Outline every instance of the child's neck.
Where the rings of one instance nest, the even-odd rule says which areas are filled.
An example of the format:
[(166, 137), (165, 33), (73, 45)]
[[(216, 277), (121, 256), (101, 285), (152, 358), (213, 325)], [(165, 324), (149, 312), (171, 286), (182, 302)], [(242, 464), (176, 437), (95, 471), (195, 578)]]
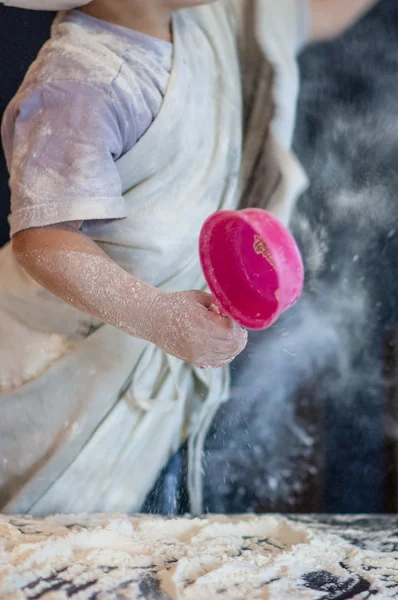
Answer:
[(172, 32), (171, 28), (172, 18), (172, 11), (155, 0), (145, 0), (143, 2), (120, 0), (95, 0), (89, 4), (80, 8), (80, 10), (93, 17), (118, 25), (170, 42), (172, 41)]

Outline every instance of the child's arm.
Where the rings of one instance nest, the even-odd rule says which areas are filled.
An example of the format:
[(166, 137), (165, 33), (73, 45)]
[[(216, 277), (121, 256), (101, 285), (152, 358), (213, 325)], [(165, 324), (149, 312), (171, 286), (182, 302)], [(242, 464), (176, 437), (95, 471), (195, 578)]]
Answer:
[(358, 20), (368, 10), (375, 5), (378, 0), (311, 0), (312, 25), (310, 41), (316, 42), (333, 38), (341, 34)]
[(30, 276), (64, 301), (79, 309), (136, 337), (150, 341), (172, 355), (194, 365), (218, 367), (231, 361), (246, 346), (247, 334), (227, 318), (223, 318), (208, 310), (212, 300), (211, 296), (202, 292), (165, 293), (131, 276), (110, 259), (93, 241), (77, 230), (54, 226), (49, 228), (39, 228), (22, 231), (14, 236), (13, 250), (17, 260)]

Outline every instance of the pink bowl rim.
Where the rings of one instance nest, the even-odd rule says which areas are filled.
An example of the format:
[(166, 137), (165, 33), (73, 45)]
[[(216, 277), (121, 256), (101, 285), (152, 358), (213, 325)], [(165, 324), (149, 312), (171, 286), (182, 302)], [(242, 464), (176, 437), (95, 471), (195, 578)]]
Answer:
[[(272, 325), (278, 318), (282, 312), (282, 303), (279, 299), (275, 312), (267, 319), (251, 318), (244, 315), (232, 306), (223, 292), (216, 282), (208, 277), (208, 273), (211, 271), (212, 267), (209, 254), (205, 252), (204, 238), (208, 227), (213, 228), (215, 225), (223, 220), (232, 218), (236, 220), (244, 220), (256, 234), (263, 238), (263, 235), (258, 226), (252, 223), (248, 215), (248, 211), (265, 212), (260, 209), (245, 209), (240, 211), (226, 210), (219, 211), (210, 215), (203, 225), (200, 235), (199, 246), (199, 253), (202, 269), (209, 288), (217, 303), (221, 305), (223, 310), (229, 317), (247, 329), (258, 330), (264, 329)], [(278, 266), (278, 257), (273, 254), (270, 247), (270, 251), (276, 265), (275, 269), (278, 283), (278, 287), (280, 290), (280, 278)], [(275, 218), (268, 214), (272, 220)]]
[[(253, 208), (249, 208), (235, 211), (242, 216), (247, 223), (251, 226), (261, 238), (262, 234), (258, 228), (253, 226), (250, 219), (250, 215), (254, 214), (264, 215), (264, 212), (271, 223), (275, 224), (289, 239), (292, 249), (294, 252), (300, 271), (301, 287), (296, 296), (292, 301), (281, 310), (281, 313), (286, 311), (297, 302), (301, 295), (305, 278), (305, 270), (301, 252), (294, 237), (286, 225), (285, 225), (276, 217), (269, 212), (263, 209)], [(279, 256), (274, 254), (268, 243), (266, 244), (271, 253), (273, 259), (276, 265), (279, 289), (281, 289), (280, 272), (283, 270)]]

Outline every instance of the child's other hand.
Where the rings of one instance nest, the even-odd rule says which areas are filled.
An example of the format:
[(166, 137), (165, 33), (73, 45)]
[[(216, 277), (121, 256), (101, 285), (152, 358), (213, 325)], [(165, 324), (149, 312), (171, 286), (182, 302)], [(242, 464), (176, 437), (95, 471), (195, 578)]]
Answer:
[(220, 316), (209, 310), (213, 300), (211, 295), (198, 291), (190, 291), (175, 293), (162, 293), (152, 305), (153, 330), (150, 341), (170, 354), (190, 364), (200, 367), (220, 367), (231, 362), (245, 347), (247, 343), (247, 332), (231, 320)]

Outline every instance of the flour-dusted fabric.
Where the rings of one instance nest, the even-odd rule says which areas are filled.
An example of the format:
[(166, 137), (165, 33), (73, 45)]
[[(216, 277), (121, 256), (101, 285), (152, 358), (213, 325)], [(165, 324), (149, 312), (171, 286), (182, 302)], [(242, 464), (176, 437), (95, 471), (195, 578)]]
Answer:
[[(201, 510), (201, 460), (204, 434), (220, 403), (228, 397), (228, 369), (199, 371), (163, 353), (160, 349), (95, 321), (59, 301), (20, 270), (8, 245), (0, 254), (0, 327), (6, 328), (6, 339), (18, 336), (11, 354), (0, 338), (1, 367), (6, 376), (20, 345), (26, 349), (14, 375), (14, 389), (1, 394), (0, 449), (0, 503), (4, 511), (33, 513), (137, 511), (171, 453), (190, 434), (189, 484), (192, 510), (197, 513)], [(111, 258), (135, 276), (170, 291), (205, 287), (197, 250), (200, 228), (207, 216), (216, 210), (238, 208), (247, 173), (258, 183), (257, 203), (266, 206), (277, 197), (288, 214), (303, 184), (302, 172), (289, 151), (290, 129), (280, 127), (284, 111), (294, 116), (297, 87), (295, 60), (297, 24), (290, 12), (295, 6), (295, 1), (280, 3), (266, 0), (246, 4), (253, 24), (265, 13), (264, 36), (248, 32), (238, 6), (228, 1), (179, 12), (174, 17), (173, 64), (164, 100), (156, 119), (134, 146), (115, 161), (121, 185), (126, 218), (85, 221), (85, 231)], [(252, 82), (249, 39), (257, 38), (264, 63), (264, 91), (252, 86), (261, 101), (273, 100), (277, 110), (257, 119), (242, 95), (242, 78)], [(263, 197), (265, 160), (258, 148), (255, 153), (247, 142), (253, 130), (262, 139), (272, 138), (276, 152), (270, 172), (277, 174), (273, 188)], [(291, 21), (290, 41), (280, 42), (281, 57), (276, 50), (287, 13)], [(77, 38), (69, 47), (70, 59), (81, 50)], [(298, 168), (294, 172), (285, 169), (285, 157)], [(61, 26), (73, 36), (73, 24), (64, 21)], [(37, 358), (36, 373), (32, 373), (29, 356)], [(264, 157), (269, 157), (269, 144), (264, 145)], [(270, 48), (271, 68), (265, 56)], [(291, 107), (282, 92), (288, 90)], [(51, 349), (47, 352), (43, 339), (47, 339)], [(251, 191), (250, 201), (257, 199)]]
[[(64, 17), (61, 24), (54, 25), (51, 41), (46, 44), (5, 113), (2, 126), (2, 141), (11, 177), (11, 236), (23, 229), (68, 221), (99, 220), (126, 217), (120, 179), (115, 161), (133, 147), (149, 127), (158, 113), (167, 87), (172, 59), (172, 44), (113, 24), (98, 20), (76, 10)], [(296, 29), (285, 33), (294, 39), (293, 50), (300, 48), (309, 36), (309, 0), (298, 0), (297, 16), (292, 21)], [(81, 51), (71, 56), (68, 48), (78, 41)], [(85, 232), (89, 234), (90, 224), (85, 223)]]
[(115, 162), (130, 150), (148, 129), (159, 112), (168, 83), (172, 62), (173, 44), (93, 18), (80, 11), (73, 11), (54, 23), (51, 39), (43, 48), (4, 115), (2, 126), (2, 140), (10, 174), (11, 200), (11, 236), (23, 229), (74, 220), (112, 219), (126, 217), (120, 177)]
[[(296, 110), (299, 88), (299, 74), (297, 55), (303, 44), (303, 28), (307, 40), (310, 32), (310, 7), (308, 1), (281, 0), (274, 7), (269, 0), (248, 0), (244, 5), (237, 0), (237, 18), (242, 23), (247, 23), (241, 46), (241, 53), (246, 59), (244, 66), (244, 92), (245, 124), (242, 180), (243, 184), (242, 205), (266, 208), (286, 224), (289, 223), (296, 200), (308, 184), (305, 173), (291, 150), (296, 117)], [(265, 63), (264, 56), (268, 59)]]

